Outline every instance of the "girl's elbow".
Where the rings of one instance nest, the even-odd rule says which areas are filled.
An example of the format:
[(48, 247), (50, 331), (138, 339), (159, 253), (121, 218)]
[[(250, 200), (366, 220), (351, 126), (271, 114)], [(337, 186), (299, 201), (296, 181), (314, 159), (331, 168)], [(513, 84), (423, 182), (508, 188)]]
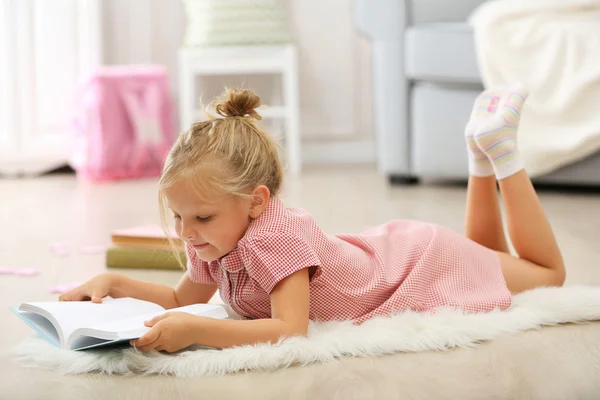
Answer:
[(306, 328), (298, 329), (295, 332), (295, 336), (297, 336), (306, 337), (308, 334), (308, 327), (304, 327)]
[(302, 337), (306, 337), (308, 333), (308, 324), (299, 324), (295, 325), (289, 325), (286, 330), (286, 336), (293, 337), (298, 336)]

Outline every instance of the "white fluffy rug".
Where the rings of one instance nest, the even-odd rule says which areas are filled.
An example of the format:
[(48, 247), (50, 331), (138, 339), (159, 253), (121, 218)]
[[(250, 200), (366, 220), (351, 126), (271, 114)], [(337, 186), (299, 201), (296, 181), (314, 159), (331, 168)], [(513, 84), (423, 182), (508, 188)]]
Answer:
[(482, 314), (465, 314), (457, 311), (444, 309), (430, 315), (407, 312), (388, 318), (377, 318), (356, 326), (349, 322), (334, 322), (311, 324), (307, 338), (290, 338), (273, 345), (246, 346), (223, 350), (205, 349), (184, 351), (175, 354), (147, 353), (130, 348), (78, 352), (56, 349), (40, 338), (29, 338), (16, 347), (15, 353), (22, 362), (35, 366), (56, 369), (68, 374), (77, 374), (95, 371), (110, 374), (159, 374), (187, 377), (218, 375), (251, 370), (274, 370), (290, 366), (330, 361), (342, 357), (361, 357), (376, 356), (400, 352), (411, 352), (472, 346), (480, 342), (494, 339), (502, 335), (558, 324), (600, 320), (600, 287), (580, 286), (537, 289), (515, 296), (513, 305), (510, 309)]

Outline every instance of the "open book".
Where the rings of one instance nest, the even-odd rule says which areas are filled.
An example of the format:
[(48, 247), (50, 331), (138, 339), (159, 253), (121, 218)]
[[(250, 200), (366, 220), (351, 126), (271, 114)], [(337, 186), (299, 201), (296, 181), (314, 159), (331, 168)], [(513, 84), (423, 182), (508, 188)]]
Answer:
[(152, 328), (144, 326), (144, 321), (167, 312), (185, 312), (200, 316), (221, 319), (229, 319), (228, 313), (223, 306), (212, 304), (198, 304), (166, 310), (158, 304), (131, 298), (105, 298), (101, 304), (93, 303), (89, 301), (65, 302), (33, 302), (21, 304), (18, 308), (14, 307), (10, 309), (45, 339), (56, 347), (73, 350), (80, 350), (137, 339)]

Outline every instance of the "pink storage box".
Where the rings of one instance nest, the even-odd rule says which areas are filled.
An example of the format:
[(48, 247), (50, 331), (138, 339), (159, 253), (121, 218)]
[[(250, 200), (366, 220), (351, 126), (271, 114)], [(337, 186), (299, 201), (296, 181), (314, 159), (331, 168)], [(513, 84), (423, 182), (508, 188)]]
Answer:
[(146, 67), (128, 66), (124, 67), (107, 67), (100, 69), (82, 83), (76, 98), (77, 111), (74, 125), (75, 129), (70, 160), (70, 164), (79, 177), (93, 181), (101, 181), (155, 177), (159, 176), (165, 156), (176, 137), (174, 126), (174, 111), (169, 86), (169, 80), (166, 68), (150, 66)]

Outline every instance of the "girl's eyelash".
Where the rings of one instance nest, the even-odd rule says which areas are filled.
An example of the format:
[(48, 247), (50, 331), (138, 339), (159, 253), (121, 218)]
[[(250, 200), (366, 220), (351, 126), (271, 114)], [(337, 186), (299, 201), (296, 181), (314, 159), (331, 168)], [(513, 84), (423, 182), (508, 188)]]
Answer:
[[(206, 222), (213, 218), (211, 217), (213, 216), (200, 217), (202, 216), (197, 216), (196, 219), (201, 222)], [(182, 218), (178, 215), (173, 215), (173, 218), (176, 219), (180, 219)]]

